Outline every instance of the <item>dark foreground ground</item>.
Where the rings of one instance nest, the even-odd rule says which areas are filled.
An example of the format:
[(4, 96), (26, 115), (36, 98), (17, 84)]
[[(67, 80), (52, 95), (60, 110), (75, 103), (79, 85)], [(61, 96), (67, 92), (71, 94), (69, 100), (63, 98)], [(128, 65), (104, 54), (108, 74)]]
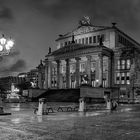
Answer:
[(0, 140), (140, 140), (140, 105), (123, 105), (119, 106), (118, 110), (113, 112), (105, 111), (97, 111), (82, 113), (75, 112), (71, 113), (72, 112), (62, 113), (62, 112), (46, 115), (42, 117), (37, 116), (33, 114), (33, 109), (25, 108), (19, 108), (21, 109), (16, 108), (11, 110), (6, 110), (12, 112), (12, 116), (0, 116)]

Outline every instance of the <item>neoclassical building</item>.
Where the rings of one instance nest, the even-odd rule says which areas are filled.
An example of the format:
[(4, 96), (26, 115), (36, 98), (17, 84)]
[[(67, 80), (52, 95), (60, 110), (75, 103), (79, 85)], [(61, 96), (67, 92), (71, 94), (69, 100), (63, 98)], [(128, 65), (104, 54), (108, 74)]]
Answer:
[(44, 69), (45, 73), (44, 84), (41, 86), (46, 89), (60, 89), (79, 88), (83, 84), (87, 84), (93, 87), (100, 87), (104, 88), (119, 87), (121, 95), (127, 95), (128, 98), (134, 98), (134, 91), (131, 91), (132, 87), (138, 88), (140, 81), (140, 66), (139, 68), (140, 62), (140, 44), (118, 28), (115, 23), (112, 23), (112, 26), (96, 26), (93, 24), (91, 24), (89, 17), (84, 17), (80, 21), (78, 27), (70, 32), (59, 36), (56, 40), (57, 45), (57, 49), (51, 53), (51, 49), (49, 49), (49, 53), (46, 56)]

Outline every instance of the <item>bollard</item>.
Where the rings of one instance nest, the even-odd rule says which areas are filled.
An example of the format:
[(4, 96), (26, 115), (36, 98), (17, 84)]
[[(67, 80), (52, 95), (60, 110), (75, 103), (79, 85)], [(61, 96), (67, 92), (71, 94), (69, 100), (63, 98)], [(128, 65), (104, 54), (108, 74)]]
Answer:
[(43, 115), (44, 111), (44, 108), (45, 98), (40, 98), (39, 100), (39, 104), (38, 108), (37, 115)]
[(79, 112), (84, 112), (85, 110), (85, 105), (86, 107), (85, 103), (84, 98), (80, 98), (79, 101)]
[(109, 98), (106, 102), (106, 106), (107, 104), (106, 108), (109, 110), (111, 110), (112, 106), (111, 100)]

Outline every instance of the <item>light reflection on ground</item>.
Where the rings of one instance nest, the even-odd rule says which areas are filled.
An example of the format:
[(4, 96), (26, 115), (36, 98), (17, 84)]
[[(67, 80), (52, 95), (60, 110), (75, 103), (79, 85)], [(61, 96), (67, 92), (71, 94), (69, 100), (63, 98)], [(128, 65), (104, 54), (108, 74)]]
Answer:
[(123, 105), (118, 107), (117, 111), (112, 112), (108, 110), (96, 110), (88, 112), (61, 112), (49, 113), (48, 115), (38, 116), (33, 113), (34, 109), (34, 104), (25, 104), (17, 105), (18, 110), (13, 110), (17, 106), (9, 104), (5, 106), (6, 112), (11, 112), (13, 115), (5, 116), (0, 116), (0, 140), (48, 140), (46, 139), (53, 140), (91, 140), (91, 138), (95, 138), (92, 140), (101, 140), (105, 139), (107, 140), (111, 140), (116, 138), (116, 140), (123, 139), (131, 140), (140, 139), (140, 134), (138, 133), (140, 129), (140, 105)]

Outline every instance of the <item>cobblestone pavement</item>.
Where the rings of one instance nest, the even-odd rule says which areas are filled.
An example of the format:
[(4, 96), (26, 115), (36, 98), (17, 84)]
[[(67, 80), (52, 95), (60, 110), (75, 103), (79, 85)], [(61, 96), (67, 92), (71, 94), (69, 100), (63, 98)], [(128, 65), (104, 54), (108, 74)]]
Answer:
[(48, 115), (41, 116), (37, 116), (33, 114), (33, 110), (24, 109), (19, 111), (12, 111), (12, 115), (8, 116), (0, 116), (0, 140), (140, 140), (140, 105), (124, 105), (119, 107), (117, 111), (112, 112), (106, 111), (108, 110), (100, 111), (95, 111), (83, 113), (73, 112), (74, 113), (68, 112), (51, 113)]

